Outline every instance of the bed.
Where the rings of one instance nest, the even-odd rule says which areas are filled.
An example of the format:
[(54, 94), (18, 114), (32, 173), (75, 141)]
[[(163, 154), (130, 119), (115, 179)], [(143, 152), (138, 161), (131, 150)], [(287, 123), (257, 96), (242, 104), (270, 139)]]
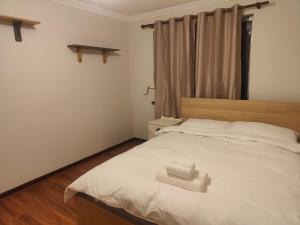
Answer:
[[(65, 191), (65, 201), (75, 205), (79, 225), (96, 225), (116, 224), (120, 225), (139, 224), (181, 225), (281, 225), (286, 224), (293, 225), (300, 224), (300, 144), (279, 138), (266, 138), (255, 134), (251, 135), (239, 130), (230, 133), (221, 129), (200, 129), (190, 126), (168, 127), (160, 132), (158, 136), (96, 167), (72, 183)], [(247, 121), (267, 123), (291, 129), (300, 133), (300, 103), (283, 103), (252, 101), (221, 100), (182, 98), (182, 115), (184, 119), (192, 118), (209, 119), (227, 121)], [(158, 182), (155, 178), (156, 172), (168, 162), (171, 158), (188, 158), (196, 162), (198, 170), (208, 171), (210, 183), (204, 192), (193, 192), (184, 190), (174, 186)], [(279, 133), (285, 138), (285, 133)]]

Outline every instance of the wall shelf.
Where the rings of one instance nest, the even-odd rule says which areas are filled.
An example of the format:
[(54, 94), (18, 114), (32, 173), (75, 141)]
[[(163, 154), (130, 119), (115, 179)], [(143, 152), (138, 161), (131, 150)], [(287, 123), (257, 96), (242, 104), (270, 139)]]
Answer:
[(83, 45), (75, 44), (74, 44), (66, 46), (69, 48), (73, 51), (77, 53), (77, 59), (80, 64), (82, 61), (82, 54), (83, 52), (87, 53), (94, 52), (98, 53), (102, 55), (103, 63), (106, 63), (107, 61), (107, 56), (111, 53), (118, 51), (120, 51), (120, 49), (108, 48), (92, 46)]
[(25, 19), (14, 17), (2, 15), (0, 15), (0, 23), (3, 24), (8, 25), (12, 25), (14, 29), (15, 39), (17, 42), (21, 42), (22, 41), (21, 28), (22, 27), (31, 29), (35, 29), (35, 25), (37, 25), (41, 23), (38, 21), (36, 21)]

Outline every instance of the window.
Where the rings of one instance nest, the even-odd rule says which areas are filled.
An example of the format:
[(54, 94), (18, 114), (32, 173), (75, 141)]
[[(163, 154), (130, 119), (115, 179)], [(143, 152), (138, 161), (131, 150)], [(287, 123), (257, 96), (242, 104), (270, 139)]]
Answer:
[(249, 89), (248, 91), (249, 83), (249, 76), (250, 56), (251, 45), (252, 25), (252, 21), (246, 20), (245, 19), (242, 23), (242, 31), (241, 50), (241, 99), (244, 100), (248, 100), (249, 98)]

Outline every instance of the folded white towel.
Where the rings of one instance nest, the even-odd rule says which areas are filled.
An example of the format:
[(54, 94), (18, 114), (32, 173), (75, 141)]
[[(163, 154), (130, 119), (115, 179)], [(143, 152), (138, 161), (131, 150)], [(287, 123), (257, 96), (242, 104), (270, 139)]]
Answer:
[(193, 162), (182, 160), (178, 161), (174, 160), (172, 162), (165, 167), (168, 175), (179, 177), (183, 179), (191, 180), (192, 179), (195, 172), (195, 163)]
[(208, 178), (207, 173), (201, 172), (201, 173), (197, 171), (197, 173), (193, 175), (195, 175), (193, 180), (184, 180), (174, 176), (169, 176), (167, 173), (166, 169), (162, 169), (157, 173), (156, 178), (157, 180), (164, 183), (176, 186), (183, 189), (196, 192), (202, 192), (204, 191), (208, 181)]
[(193, 179), (193, 176), (195, 171), (195, 167), (187, 167), (173, 163), (170, 164), (165, 167), (167, 174), (171, 176), (175, 176), (184, 179), (189, 180)]

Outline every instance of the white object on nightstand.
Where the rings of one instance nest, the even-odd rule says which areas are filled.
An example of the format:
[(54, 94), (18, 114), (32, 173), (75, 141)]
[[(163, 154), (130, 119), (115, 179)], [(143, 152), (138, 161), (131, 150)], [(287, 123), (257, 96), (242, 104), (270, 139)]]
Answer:
[(166, 117), (162, 117), (162, 118), (154, 120), (148, 122), (148, 139), (155, 137), (155, 132), (160, 130), (161, 129), (166, 127), (173, 126), (177, 125), (181, 123), (181, 119), (170, 118)]

